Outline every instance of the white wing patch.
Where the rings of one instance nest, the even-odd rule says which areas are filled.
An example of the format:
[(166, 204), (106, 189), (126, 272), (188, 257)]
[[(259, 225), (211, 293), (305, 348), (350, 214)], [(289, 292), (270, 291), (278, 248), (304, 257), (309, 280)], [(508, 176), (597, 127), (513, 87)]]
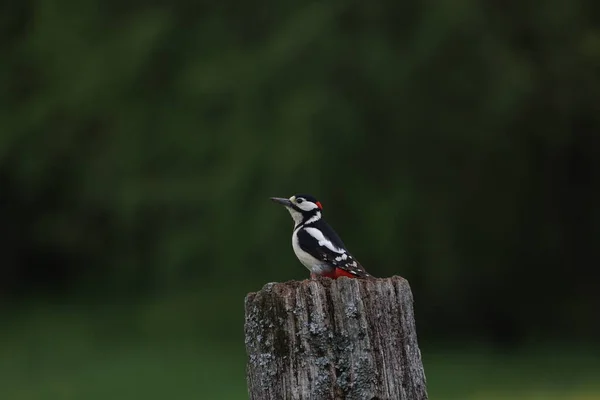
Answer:
[(343, 254), (335, 258), (335, 260), (339, 262), (343, 260), (346, 260), (348, 257), (349, 256), (345, 253), (343, 253)]
[(337, 253), (344, 254), (346, 253), (345, 250), (337, 248), (332, 242), (325, 238), (322, 232), (318, 229), (310, 227), (306, 227), (304, 230), (317, 240), (319, 245), (326, 247), (332, 251)]

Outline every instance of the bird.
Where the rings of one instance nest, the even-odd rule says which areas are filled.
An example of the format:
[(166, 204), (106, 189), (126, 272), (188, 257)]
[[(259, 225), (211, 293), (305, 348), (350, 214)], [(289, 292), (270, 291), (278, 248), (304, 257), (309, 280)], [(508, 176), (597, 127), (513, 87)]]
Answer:
[(284, 206), (289, 212), (294, 222), (292, 237), (292, 246), (295, 254), (299, 260), (310, 272), (310, 278), (326, 277), (336, 279), (342, 276), (352, 278), (372, 278), (373, 276), (367, 272), (359, 262), (350, 253), (338, 235), (323, 218), (323, 206), (314, 196), (306, 194), (296, 194), (289, 198), (271, 197), (272, 201)]

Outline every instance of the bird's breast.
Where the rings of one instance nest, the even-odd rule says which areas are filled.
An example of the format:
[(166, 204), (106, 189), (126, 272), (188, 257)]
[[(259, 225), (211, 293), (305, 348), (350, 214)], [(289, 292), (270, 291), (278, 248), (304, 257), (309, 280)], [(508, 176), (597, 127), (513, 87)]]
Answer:
[(317, 259), (307, 252), (302, 249), (299, 243), (296, 229), (292, 236), (292, 246), (295, 254), (300, 262), (309, 270), (314, 273), (321, 274), (332, 269), (332, 267), (322, 261)]

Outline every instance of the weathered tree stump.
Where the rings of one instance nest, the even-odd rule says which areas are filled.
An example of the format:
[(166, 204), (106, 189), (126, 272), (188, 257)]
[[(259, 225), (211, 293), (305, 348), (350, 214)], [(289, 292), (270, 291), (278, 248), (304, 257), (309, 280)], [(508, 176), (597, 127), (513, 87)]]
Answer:
[(405, 279), (395, 276), (390, 278), (365, 280), (345, 278), (296, 281), (266, 284), (259, 292), (247, 294), (245, 305), (245, 340), (248, 357), (247, 378), (249, 395), (251, 400), (313, 399), (317, 400), (336, 399), (379, 400), (390, 399), (427, 400), (425, 377), (416, 332), (410, 286)]

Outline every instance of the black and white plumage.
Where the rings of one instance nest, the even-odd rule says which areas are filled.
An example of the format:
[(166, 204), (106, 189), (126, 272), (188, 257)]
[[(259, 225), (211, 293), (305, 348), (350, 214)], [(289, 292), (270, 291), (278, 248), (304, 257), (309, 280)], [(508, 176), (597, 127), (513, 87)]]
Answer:
[(357, 278), (366, 278), (371, 276), (349, 252), (344, 244), (337, 234), (322, 217), (323, 207), (312, 195), (298, 194), (287, 199), (272, 197), (271, 200), (285, 206), (290, 213), (294, 222), (294, 227), (292, 237), (292, 247), (298, 259), (311, 273), (311, 277), (322, 276), (337, 278), (343, 276)]

